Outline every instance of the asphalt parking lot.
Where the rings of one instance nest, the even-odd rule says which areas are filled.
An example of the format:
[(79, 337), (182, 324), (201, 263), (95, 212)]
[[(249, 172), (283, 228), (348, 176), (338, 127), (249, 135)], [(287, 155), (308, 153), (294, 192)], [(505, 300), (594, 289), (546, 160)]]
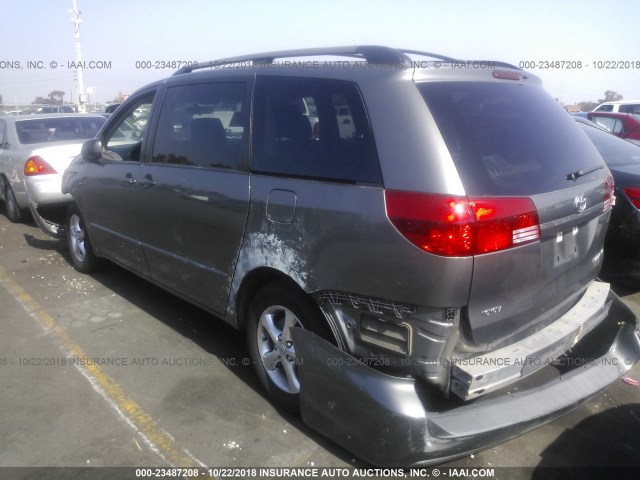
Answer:
[[(264, 397), (247, 359), (243, 336), (211, 316), (118, 267), (109, 264), (95, 276), (80, 275), (71, 267), (63, 243), (44, 236), (33, 223), (12, 224), (0, 213), (0, 467), (163, 467), (171, 465), (185, 467), (366, 467), (353, 456), (310, 430), (298, 419), (275, 409)], [(619, 381), (587, 404), (560, 419), (516, 439), (444, 466), (469, 468), (528, 467), (512, 470), (508, 478), (538, 478), (539, 467), (640, 467), (640, 388)], [(606, 274), (615, 279), (614, 288), (632, 309), (640, 316), (640, 285), (621, 274), (622, 264), (607, 259)], [(628, 376), (640, 380), (640, 365), (635, 365)]]

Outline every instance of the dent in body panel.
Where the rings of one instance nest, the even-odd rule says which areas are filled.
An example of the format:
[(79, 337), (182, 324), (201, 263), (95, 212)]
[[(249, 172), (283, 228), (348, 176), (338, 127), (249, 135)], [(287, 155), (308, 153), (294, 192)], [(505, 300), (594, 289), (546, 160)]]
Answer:
[[(311, 294), (330, 291), (402, 305), (412, 305), (442, 310), (467, 304), (474, 259), (470, 258), (447, 259), (423, 252), (405, 239), (387, 219), (384, 201), (384, 190), (380, 188), (300, 179), (290, 179), (253, 175), (251, 181), (251, 204), (246, 228), (232, 285), (228, 316), (233, 316), (240, 309), (237, 296), (245, 277), (254, 269), (265, 267), (276, 270), (292, 279), (303, 290)], [(271, 222), (267, 216), (267, 204), (270, 194), (275, 188), (296, 193), (295, 217), (291, 223)]]

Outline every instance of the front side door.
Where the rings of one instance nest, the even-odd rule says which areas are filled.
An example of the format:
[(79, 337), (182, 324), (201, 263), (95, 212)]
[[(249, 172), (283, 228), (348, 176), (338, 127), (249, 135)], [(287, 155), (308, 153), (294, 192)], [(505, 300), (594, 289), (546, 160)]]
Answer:
[(250, 179), (247, 166), (247, 149), (248, 121), (247, 100), (250, 90), (246, 81), (228, 81), (168, 86), (155, 130), (150, 161), (142, 165), (137, 184), (141, 194), (137, 201), (143, 249), (149, 265), (149, 274), (154, 280), (215, 312), (224, 313), (227, 305), (230, 284), (245, 226), (249, 205), (249, 189)]
[(143, 93), (130, 101), (128, 105), (105, 131), (102, 138), (103, 148), (103, 157), (97, 162), (89, 164), (87, 169), (86, 180), (81, 188), (81, 206), (94, 246), (100, 253), (141, 274), (147, 274), (146, 262), (140, 244), (140, 220), (137, 206), (144, 189), (137, 185), (141, 167), (140, 160), (144, 154), (151, 108), (156, 91), (152, 90)]

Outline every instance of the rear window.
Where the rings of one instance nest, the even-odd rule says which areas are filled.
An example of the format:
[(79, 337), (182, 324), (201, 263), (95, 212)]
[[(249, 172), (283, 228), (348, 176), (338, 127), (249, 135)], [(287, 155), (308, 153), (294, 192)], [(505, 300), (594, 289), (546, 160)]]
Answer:
[[(469, 195), (535, 195), (574, 186), (575, 182), (567, 180), (567, 175), (576, 171), (602, 165), (602, 160), (592, 144), (587, 140), (573, 120), (544, 90), (516, 84), (465, 82), (418, 83), (419, 89), (426, 101), (446, 142)], [(578, 183), (586, 183), (602, 176), (601, 170), (579, 178)]]
[(65, 118), (54, 118), (30, 120), (25, 120), (16, 122), (16, 129), (19, 140), (21, 144), (28, 144), (45, 143), (78, 140), (94, 138), (102, 126), (106, 122), (106, 118), (99, 117), (83, 118), (63, 117)]

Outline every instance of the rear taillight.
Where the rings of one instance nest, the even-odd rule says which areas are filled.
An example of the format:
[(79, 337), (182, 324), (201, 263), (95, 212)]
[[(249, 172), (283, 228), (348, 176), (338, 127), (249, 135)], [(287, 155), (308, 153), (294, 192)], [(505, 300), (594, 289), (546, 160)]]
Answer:
[(540, 240), (540, 230), (537, 212), (532, 200), (527, 197), (487, 197), (469, 198), (462, 196), (453, 196), (396, 191), (385, 191), (387, 216), (404, 237), (423, 250), (440, 256), (469, 256), (502, 250)]
[(614, 181), (612, 175), (608, 175), (605, 181), (604, 186), (604, 197), (603, 199), (604, 203), (603, 208), (603, 212), (609, 211), (612, 207), (615, 201), (615, 197), (614, 192), (615, 188)]
[(631, 202), (636, 208), (640, 209), (640, 187), (625, 187), (624, 192)]
[(55, 169), (49, 165), (46, 161), (39, 156), (32, 156), (26, 161), (24, 169), (24, 176), (31, 176), (47, 174), (53, 174), (57, 173)]

